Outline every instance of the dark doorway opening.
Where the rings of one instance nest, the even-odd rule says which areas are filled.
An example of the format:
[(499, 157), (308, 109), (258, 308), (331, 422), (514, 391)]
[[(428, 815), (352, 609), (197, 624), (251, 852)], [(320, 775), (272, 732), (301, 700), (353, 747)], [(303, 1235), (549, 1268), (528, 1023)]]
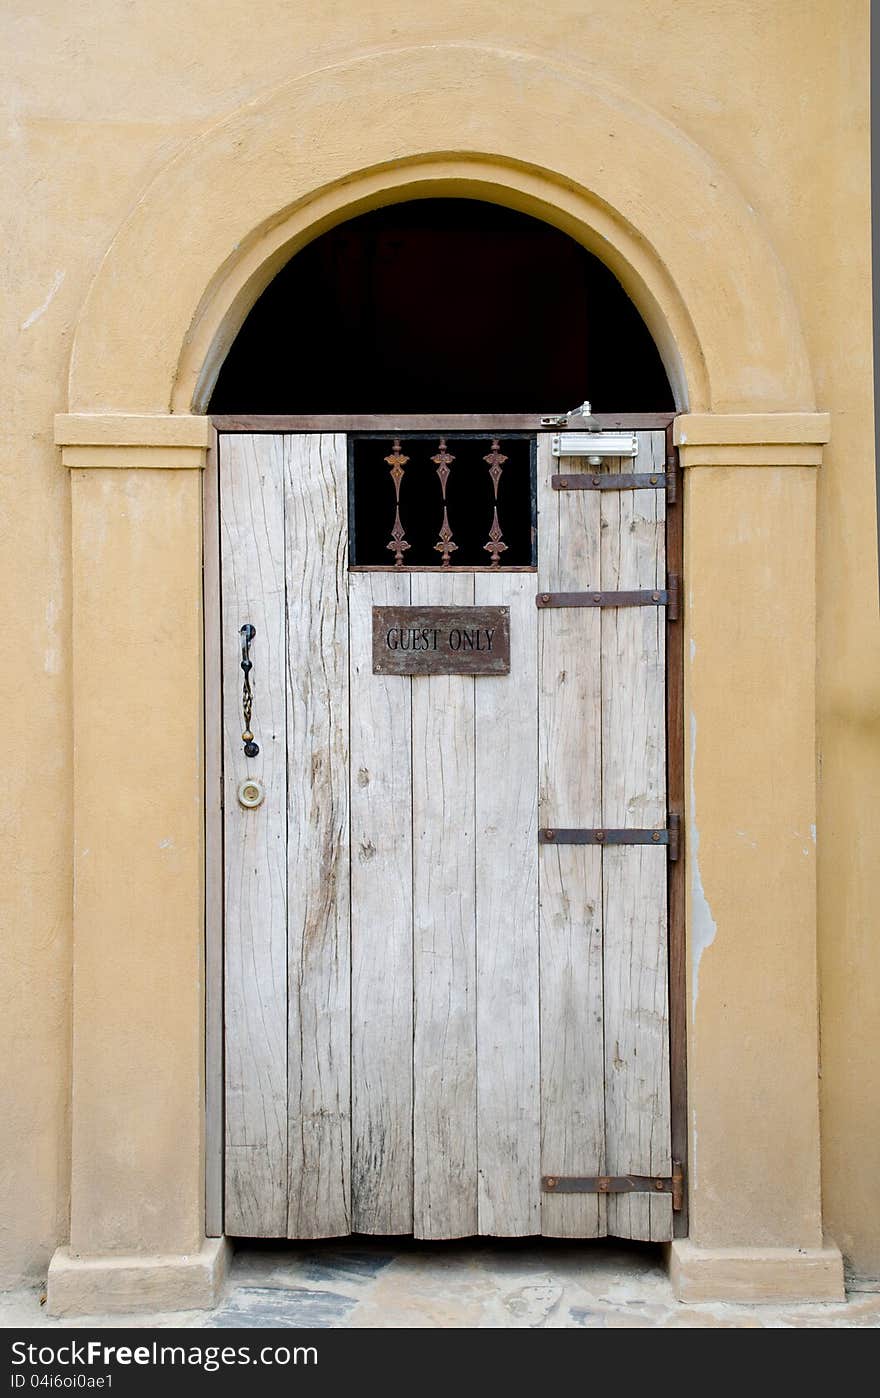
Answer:
[(280, 271), (250, 311), (221, 369), (210, 405), (211, 413), (261, 414), (562, 413), (589, 399), (595, 412), (672, 412), (675, 402), (658, 351), (636, 308), (605, 264), (561, 231), (527, 215), (476, 200), (431, 199), (396, 204), (347, 221), (311, 242)]

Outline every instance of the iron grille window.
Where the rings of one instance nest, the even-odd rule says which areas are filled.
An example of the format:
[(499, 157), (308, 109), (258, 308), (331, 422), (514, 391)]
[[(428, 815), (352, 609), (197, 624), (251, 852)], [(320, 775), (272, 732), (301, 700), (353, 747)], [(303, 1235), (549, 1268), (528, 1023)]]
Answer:
[(536, 566), (536, 438), (528, 435), (452, 434), (446, 436), (412, 433), (394, 437), (365, 434), (349, 438), (350, 560), (351, 568), (483, 571), (524, 570)]

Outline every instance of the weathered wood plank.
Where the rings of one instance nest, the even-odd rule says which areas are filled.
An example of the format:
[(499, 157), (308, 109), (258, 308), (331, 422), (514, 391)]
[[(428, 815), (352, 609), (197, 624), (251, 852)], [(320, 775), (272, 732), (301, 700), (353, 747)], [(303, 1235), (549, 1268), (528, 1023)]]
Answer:
[(411, 687), (410, 678), (372, 674), (372, 607), (410, 603), (410, 576), (384, 573), (352, 576), (349, 580), (350, 656), (352, 984), (352, 1226), (355, 1232), (374, 1234), (411, 1233), (413, 1225), (412, 1090), (413, 1070), (412, 840)]
[[(283, 466), (280, 438), (241, 435), (220, 438), (220, 499), (222, 550), (222, 647), (224, 678), (224, 727), (226, 1108), (225, 1229), (232, 1235), (284, 1237), (287, 1215), (287, 1042), (286, 825), (285, 600)], [(253, 723), (261, 751), (257, 759), (245, 759), (242, 740), (240, 627), (249, 621), (257, 628), (252, 648)], [(259, 777), (265, 785), (265, 802), (255, 810), (244, 809), (237, 800), (237, 786), (247, 776)]]
[[(603, 852), (605, 1031), (606, 1061), (606, 1173), (671, 1174), (668, 1059), (666, 851), (645, 846), (607, 848)], [(602, 613), (602, 824), (612, 827), (650, 827), (666, 824), (665, 706), (665, 617), (661, 608), (608, 609)], [(660, 490), (601, 494), (602, 533), (601, 584), (606, 590), (665, 587), (665, 494)], [(619, 1195), (608, 1200), (608, 1231), (618, 1236), (658, 1240), (672, 1238), (671, 1200), (668, 1195)], [(663, 468), (665, 440), (660, 432), (640, 435), (640, 456), (620, 464), (622, 470), (649, 471)]]
[(505, 605), (510, 607), (511, 671), (507, 676), (478, 678), (475, 684), (476, 857), (479, 1233), (501, 1236), (525, 1236), (540, 1233), (540, 1091), (537, 802), (537, 617), (534, 576), (502, 574), (477, 576), (474, 596), (479, 605)]
[(350, 1232), (350, 944), (347, 545), (346, 438), (340, 434), (284, 437), (286, 503), (288, 759), (288, 1018), (289, 1200), (287, 1230), (289, 1237), (320, 1237)]
[[(212, 417), (215, 428), (223, 432), (305, 433), (378, 432), (382, 435), (402, 435), (408, 432), (427, 431), (441, 435), (456, 432), (489, 432), (500, 437), (515, 432), (531, 432), (539, 429), (541, 414), (406, 414), (402, 415), (338, 414), (297, 415), (247, 414), (219, 414)], [(596, 413), (589, 421), (575, 416), (554, 427), (553, 432), (582, 431), (594, 426), (603, 430), (665, 428), (676, 415), (671, 412), (637, 414)]]
[[(461, 676), (431, 676), (412, 679), (414, 981), (414, 1234), (425, 1239), (470, 1236), (478, 1231), (476, 1038), (474, 678)], [(411, 575), (413, 605), (468, 605), (474, 598), (473, 576)]]
[[(540, 847), (541, 1175), (596, 1175), (605, 1173), (603, 1079), (601, 850), (595, 846)], [(601, 614), (597, 609), (542, 611), (539, 616), (539, 825), (596, 827), (601, 820), (600, 645)], [(558, 462), (550, 455), (550, 435), (540, 435), (538, 453), (538, 591), (589, 588), (599, 586), (599, 492), (562, 493), (551, 490), (550, 477), (555, 471), (576, 472), (587, 464), (571, 457)], [(542, 1196), (542, 1232), (547, 1236), (588, 1237), (605, 1234), (606, 1200), (596, 1195)]]

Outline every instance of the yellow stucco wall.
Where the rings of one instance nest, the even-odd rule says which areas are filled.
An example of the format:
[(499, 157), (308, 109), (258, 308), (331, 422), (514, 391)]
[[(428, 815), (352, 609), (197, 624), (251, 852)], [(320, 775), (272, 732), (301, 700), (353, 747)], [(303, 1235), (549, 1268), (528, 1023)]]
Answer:
[[(70, 481), (51, 439), (53, 414), (65, 411), (72, 337), (100, 265), (152, 182), (193, 141), (293, 77), (368, 56), (387, 69), (387, 101), (441, 109), (436, 89), (421, 99), (393, 51), (467, 41), (589, 74), (654, 110), (705, 151), (736, 187), (776, 257), (803, 328), (818, 408), (832, 413), (832, 435), (818, 479), (818, 885), (822, 1054), (821, 1105), (826, 1229), (861, 1273), (880, 1273), (878, 1010), (880, 1006), (880, 941), (874, 932), (880, 891), (880, 743), (880, 629), (878, 625), (870, 330), (867, 115), (867, 5), (858, 0), (680, 0), (555, 0), (543, 9), (517, 0), (404, 0), (348, 0), (347, 5), (194, 0), (182, 7), (103, 0), (71, 11), (58, 0), (10, 0), (4, 8), (3, 70), (12, 130), (2, 162), (6, 281), (2, 344), (7, 389), (2, 467), (2, 575), (11, 662), (1, 672), (8, 752), (0, 809), (5, 842), (0, 911), (7, 950), (0, 993), (4, 1152), (0, 1159), (0, 1279), (39, 1275), (68, 1231), (72, 865)], [(206, 229), (233, 214), (214, 207), (212, 187), (181, 190), (187, 216), (169, 222), (164, 255), (174, 260), (179, 227), (194, 215)], [(461, 87), (461, 55), (445, 49), (450, 101), (492, 109), (492, 69), (474, 91)], [(151, 356), (149, 307), (177, 283), (145, 270), (142, 354)], [(756, 811), (768, 789), (788, 779), (783, 756), (751, 777)], [(731, 491), (748, 488), (742, 480), (699, 504), (722, 536)], [(332, 166), (334, 77), (328, 72), (325, 149), (301, 155)], [(733, 249), (718, 243), (718, 315), (727, 309)], [(768, 402), (759, 366), (743, 363), (740, 382), (769, 408), (812, 405)], [(770, 1026), (762, 1045), (769, 1079), (794, 1067), (776, 1053)], [(807, 567), (804, 539), (786, 539), (783, 524), (778, 545)], [(706, 982), (727, 972), (708, 946), (701, 962)], [(76, 513), (78, 531), (87, 534), (90, 495), (84, 489)], [(126, 928), (106, 928), (108, 954)], [(157, 410), (163, 404), (129, 402), (129, 410)], [(95, 685), (109, 656), (95, 655)], [(107, 379), (117, 372), (111, 343)]]

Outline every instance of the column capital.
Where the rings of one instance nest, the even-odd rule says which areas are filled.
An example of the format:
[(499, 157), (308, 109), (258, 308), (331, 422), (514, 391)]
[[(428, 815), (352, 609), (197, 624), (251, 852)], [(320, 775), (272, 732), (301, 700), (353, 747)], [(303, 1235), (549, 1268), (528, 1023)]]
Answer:
[(58, 414), (55, 418), (55, 442), (62, 448), (62, 465), (71, 468), (99, 468), (198, 469), (204, 466), (212, 430), (210, 418), (191, 414), (143, 415), (113, 414)]
[(800, 413), (714, 414), (682, 414), (674, 420), (674, 441), (679, 448), (682, 467), (713, 466), (821, 466), (823, 445), (830, 440), (830, 413)]

